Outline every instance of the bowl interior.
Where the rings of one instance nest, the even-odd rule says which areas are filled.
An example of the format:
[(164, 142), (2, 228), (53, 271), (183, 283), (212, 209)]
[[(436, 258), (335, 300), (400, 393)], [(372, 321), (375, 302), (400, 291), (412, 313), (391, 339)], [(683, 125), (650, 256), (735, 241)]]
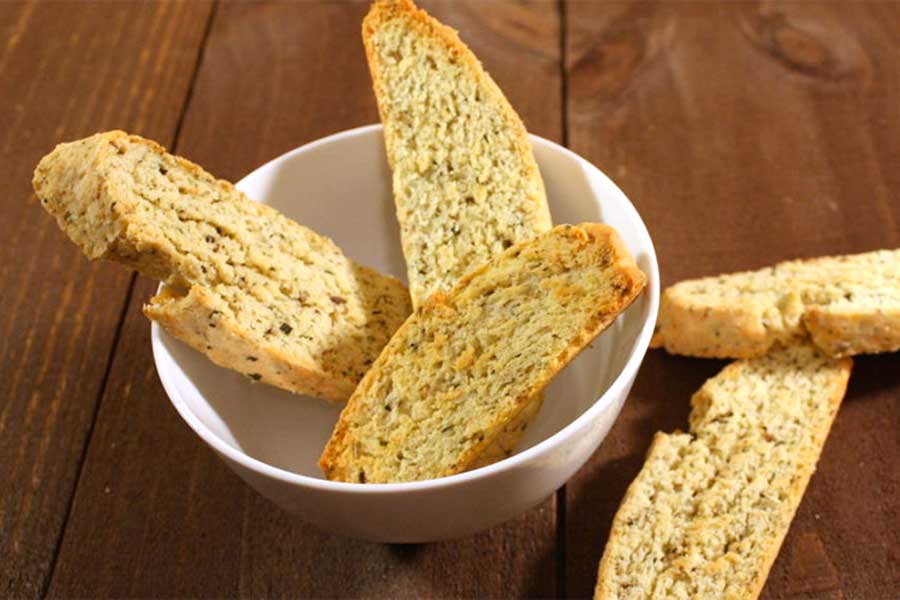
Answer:
[[(237, 186), (250, 197), (272, 206), (302, 224), (332, 238), (346, 254), (364, 264), (406, 280), (405, 270), (391, 194), (391, 175), (386, 161), (380, 125), (340, 133), (279, 157), (245, 177)], [(267, 464), (302, 475), (322, 478), (316, 463), (339, 415), (340, 407), (252, 382), (236, 373), (213, 365), (201, 355), (154, 326), (154, 351), (160, 376), (171, 395), (212, 433), (233, 448)], [(605, 222), (616, 228), (642, 268), (652, 279), (656, 269), (652, 246), (638, 215), (620, 190), (596, 168), (557, 145), (532, 135), (533, 148), (544, 179), (554, 223)], [(652, 295), (645, 294), (549, 385), (542, 410), (517, 449), (522, 452), (563, 429), (598, 400), (618, 375), (634, 351), (640, 332), (651, 313)]]

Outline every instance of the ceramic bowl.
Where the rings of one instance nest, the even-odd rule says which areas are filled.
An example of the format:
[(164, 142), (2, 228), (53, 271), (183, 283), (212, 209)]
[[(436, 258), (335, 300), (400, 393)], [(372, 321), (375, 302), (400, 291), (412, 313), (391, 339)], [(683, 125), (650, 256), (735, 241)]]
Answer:
[[(616, 228), (648, 278), (647, 289), (624, 314), (549, 385), (542, 410), (513, 456), (487, 467), (437, 480), (394, 484), (341, 483), (324, 480), (316, 462), (339, 414), (340, 407), (252, 382), (238, 374), (215, 366), (199, 354), (152, 324), (152, 346), (158, 373), (171, 402), (189, 426), (249, 485), (280, 506), (326, 531), (385, 542), (424, 542), (468, 535), (516, 516), (541, 502), (567, 481), (597, 449), (619, 414), (648, 346), (656, 318), (659, 294), (658, 262), (645, 224), (621, 190), (597, 168), (563, 147), (536, 136), (530, 136), (555, 223), (604, 222)], [(339, 133), (301, 147), (272, 160), (240, 181), (236, 186), (253, 199), (270, 205), (302, 224), (333, 239), (345, 253), (362, 263), (405, 280), (405, 269), (391, 194), (391, 181), (380, 124)]]

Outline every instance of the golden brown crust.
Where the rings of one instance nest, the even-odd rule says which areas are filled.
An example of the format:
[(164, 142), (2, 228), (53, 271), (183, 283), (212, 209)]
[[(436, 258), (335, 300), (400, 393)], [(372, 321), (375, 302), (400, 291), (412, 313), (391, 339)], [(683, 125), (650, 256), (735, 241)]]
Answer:
[[(616, 265), (625, 287), (619, 302), (601, 313), (596, 313), (584, 326), (580, 334), (551, 363), (549, 372), (542, 378), (533, 382), (530, 388), (517, 399), (515, 410), (500, 420), (504, 423), (515, 421), (526, 409), (527, 404), (542, 394), (544, 389), (558, 372), (576, 357), (591, 341), (611, 324), (619, 314), (629, 307), (646, 285), (646, 277), (638, 267), (616, 231), (606, 224), (583, 223), (576, 227), (568, 226), (559, 226), (552, 231), (563, 231), (566, 236), (583, 240), (594, 244), (611, 248), (611, 253), (616, 259)], [(479, 456), (494, 444), (503, 431), (503, 427), (499, 426), (486, 437), (484, 443), (473, 447), (459, 459), (463, 469), (445, 472), (442, 476), (469, 469), (479, 460)], [(488, 270), (493, 263), (501, 261), (502, 256), (471, 272), (458, 283), (453, 291), (461, 290), (474, 278)], [(529, 243), (524, 241), (520, 246)]]
[(815, 443), (815, 450), (811, 451), (802, 463), (810, 465), (807, 469), (799, 473), (786, 503), (785, 520), (785, 526), (779, 530), (779, 535), (773, 537), (768, 548), (764, 553), (758, 574), (747, 595), (748, 600), (757, 598), (761, 592), (787, 533), (807, 487), (815, 471), (816, 465), (842, 401), (845, 395), (853, 363), (851, 358), (843, 358), (840, 362), (840, 381), (827, 401), (830, 408), (830, 415), (814, 433)]
[[(538, 166), (534, 159), (527, 131), (520, 118), (476, 56), (460, 39), (457, 31), (441, 23), (416, 6), (411, 0), (377, 0), (373, 4), (362, 25), (362, 36), (381, 121), (387, 124), (388, 118), (385, 108), (385, 84), (372, 38), (377, 29), (393, 19), (401, 17), (407, 18), (420, 28), (422, 36), (439, 41), (460, 61), (468, 66), (472, 78), (485, 89), (495, 104), (500, 107), (507, 120), (510, 131), (514, 131), (520, 157), (527, 163), (530, 182), (538, 192), (532, 200), (535, 204), (534, 210), (540, 217), (539, 232), (548, 230), (553, 226), (546, 200), (546, 194)], [(384, 133), (388, 159), (393, 170), (394, 143), (391, 127), (384, 127)], [(428, 296), (417, 294), (415, 286), (411, 285), (414, 307), (418, 306)], [(409, 259), (415, 252), (405, 237), (401, 240), (405, 256)], [(403, 212), (397, 211), (402, 229), (404, 223)]]
[[(623, 508), (627, 506), (637, 492), (638, 480), (634, 479), (628, 487), (616, 513), (614, 516), (607, 543), (607, 549), (620, 534), (619, 532), (622, 528), (622, 520), (620, 516), (623, 512)], [(618, 600), (614, 595), (606, 594), (606, 589), (600, 585), (609, 579), (610, 575), (612, 557), (610, 553), (604, 552), (598, 568), (598, 576), (594, 596), (594, 600)], [(645, 463), (654, 458), (658, 452), (660, 446), (668, 434), (656, 432), (650, 445), (645, 455)]]
[[(300, 390), (304, 393), (336, 403), (344, 402), (352, 393), (356, 382), (347, 378), (338, 378), (325, 374), (321, 370), (307, 367), (275, 346), (263, 343), (249, 334), (230, 314), (221, 298), (209, 292), (207, 288), (195, 285), (184, 295), (177, 294), (171, 287), (165, 287), (142, 307), (146, 317), (160, 324), (166, 332), (202, 353), (216, 365), (236, 371), (255, 381), (261, 381), (286, 390)], [(215, 328), (209, 327), (209, 316), (212, 312), (218, 314)]]
[[(469, 66), (472, 77), (489, 90), (489, 94), (497, 104), (501, 106), (510, 124), (510, 128), (517, 132), (517, 139), (521, 155), (530, 159), (531, 178), (541, 191), (541, 197), (545, 196), (544, 187), (537, 164), (534, 160), (527, 131), (521, 119), (509, 103), (496, 83), (484, 69), (477, 57), (461, 40), (456, 30), (439, 22), (422, 9), (417, 8), (411, 0), (377, 0), (373, 4), (362, 25), (362, 36), (381, 120), (386, 121), (383, 108), (385, 96), (383, 79), (372, 41), (372, 36), (375, 30), (384, 23), (399, 16), (410, 17), (428, 36), (441, 41), (463, 62)], [(389, 139), (388, 128), (385, 132), (388, 159), (391, 160), (393, 140)], [(546, 227), (552, 227), (549, 211), (544, 200), (542, 209), (546, 216)]]
[[(808, 346), (784, 349), (760, 358), (736, 361), (706, 382), (691, 399), (691, 434), (656, 434), (646, 457), (644, 468), (630, 485), (615, 516), (607, 545), (599, 566), (595, 597), (599, 600), (646, 597), (670, 590), (672, 570), (678, 574), (676, 580), (686, 585), (678, 593), (707, 595), (715, 588), (721, 596), (740, 600), (758, 597), (810, 479), (846, 389), (852, 365), (851, 359), (832, 360)], [(752, 494), (743, 498), (741, 488), (752, 486), (752, 453), (763, 461), (774, 460), (770, 453), (784, 444), (789, 461), (773, 470), (784, 489), (768, 479), (759, 499), (771, 516), (755, 520), (750, 535), (762, 535), (761, 545), (727, 537), (717, 528), (730, 517), (740, 524), (751, 516), (735, 513), (755, 505)], [(667, 532), (643, 558), (631, 558), (631, 549), (652, 544), (644, 538), (659, 531)], [(672, 506), (673, 498), (681, 498), (686, 506)], [(732, 573), (722, 573), (721, 569), (739, 569)]]
[(812, 342), (829, 355), (837, 357), (868, 353), (900, 351), (900, 249), (786, 262), (762, 270), (684, 281), (669, 287), (662, 294), (657, 325), (650, 347), (661, 347), (674, 354), (711, 358), (748, 358), (765, 354), (772, 348)]
[[(527, 210), (535, 214), (534, 229), (525, 230), (529, 237), (550, 229), (552, 225), (543, 184), (524, 125), (491, 77), (485, 71), (477, 58), (460, 39), (457, 32), (436, 20), (407, 0), (388, 0), (374, 3), (362, 26), (362, 36), (381, 120), (385, 124), (384, 131), (388, 159), (393, 170), (397, 169), (395, 157), (396, 142), (389, 112), (385, 107), (389, 102), (385, 79), (374, 41), (375, 33), (385, 24), (395, 19), (403, 19), (418, 32), (418, 37), (436, 42), (466, 67), (468, 76), (483, 90), (486, 102), (495, 104), (504, 116), (506, 129), (513, 134), (518, 155), (526, 167), (525, 179), (529, 181), (530, 194), (527, 199), (520, 198), (515, 201), (520, 205), (530, 200), (534, 205)], [(401, 243), (407, 262), (413, 306), (419, 306), (433, 290), (418, 279), (421, 272), (438, 280), (452, 280), (447, 289), (462, 273), (456, 273), (456, 265), (448, 265), (448, 277), (434, 267), (420, 271), (416, 267), (417, 253), (423, 251), (408, 233), (415, 226), (407, 222), (406, 211), (401, 208), (401, 198), (397, 196), (397, 214), (401, 227)], [(473, 464), (473, 468), (510, 455), (529, 425), (537, 415), (543, 402), (542, 396), (538, 396), (498, 437), (495, 446), (486, 449), (482, 457)], [(479, 241), (490, 246), (495, 237), (518, 239), (508, 231), (486, 236)], [(481, 252), (477, 259), (465, 256), (459, 261), (465, 264), (482, 262), (490, 257), (491, 253)], [(432, 244), (449, 251), (449, 245), (434, 237)], [(504, 218), (498, 203), (496, 216), (499, 221)], [(432, 255), (438, 254), (432, 246), (426, 251)], [(470, 250), (478, 247), (476, 242)], [(453, 254), (460, 249), (454, 247)]]
[(803, 316), (803, 323), (813, 342), (820, 348), (831, 356), (840, 357), (861, 354), (892, 352), (900, 350), (900, 305), (876, 311), (858, 310), (830, 310), (826, 308), (815, 307), (806, 311)]
[(409, 296), (401, 283), (347, 259), (330, 239), (312, 232), (265, 205), (249, 200), (228, 182), (217, 179), (190, 161), (169, 154), (157, 143), (117, 130), (59, 146), (39, 163), (34, 176), (34, 188), (45, 209), (56, 218), (60, 226), (89, 258), (113, 260), (188, 293), (180, 299), (167, 292), (153, 299), (144, 312), (217, 363), (294, 392), (320, 396), (333, 401), (344, 401), (392, 334), (410, 312)]
[[(595, 224), (561, 226), (533, 240), (520, 243), (464, 277), (449, 294), (435, 293), (402, 325), (349, 400), (319, 462), (329, 480), (371, 482), (433, 478), (457, 473), (469, 468), (496, 439), (506, 425), (522, 411), (528, 400), (543, 389), (560, 369), (571, 360), (640, 294), (647, 281), (610, 226)], [(497, 303), (511, 299), (531, 304), (518, 309), (524, 314), (543, 305), (555, 307), (552, 298), (590, 294), (582, 300), (590, 303), (589, 314), (561, 313), (575, 333), (558, 341), (561, 349), (548, 356), (538, 369), (525, 365), (526, 381), (514, 379), (509, 390), (510, 400), (487, 411), (476, 402), (462, 409), (485, 412), (465, 414), (466, 422), (477, 420), (484, 425), (472, 436), (454, 444), (446, 462), (428, 462), (413, 467), (402, 477), (391, 465), (394, 454), (407, 440), (386, 440), (381, 449), (366, 449), (364, 456), (355, 449), (375, 441), (357, 436), (358, 422), (372, 423), (363, 417), (372, 411), (394, 390), (413, 365), (417, 365), (414, 380), (425, 385), (446, 375), (445, 363), (431, 363), (428, 344), (416, 342), (420, 331), (434, 339), (442, 332), (459, 332), (467, 337), (467, 327), (490, 303), (503, 294), (495, 289), (517, 290), (520, 275), (540, 287), (545, 276), (510, 270), (517, 260), (530, 260), (534, 272), (564, 273), (575, 257), (570, 252), (576, 247), (586, 254), (584, 269), (596, 269), (590, 281), (597, 288), (583, 289), (547, 277), (546, 296), (535, 295), (520, 297), (505, 295)], [(479, 354), (499, 362), (501, 357), (517, 352), (511, 339), (498, 337), (492, 346), (481, 347)], [(430, 406), (437, 401), (428, 396), (446, 394), (444, 386), (414, 397), (398, 396), (400, 404), (407, 403), (406, 412), (414, 414), (418, 403)], [(480, 376), (475, 372), (462, 380), (460, 398), (482, 398)], [(469, 374), (465, 352), (451, 356), (457, 369)], [(436, 446), (441, 446), (443, 431), (430, 430), (424, 434)], [(490, 339), (497, 334), (478, 318), (479, 333)], [(501, 322), (513, 331), (526, 324)], [(413, 424), (409, 430), (422, 433), (424, 426)], [(488, 373), (493, 362), (482, 363), (483, 373)], [(484, 377), (486, 381), (496, 381), (494, 375)], [(389, 403), (385, 410), (391, 412), (396, 408)], [(383, 460), (371, 453), (383, 452)], [(554, 333), (545, 327), (548, 339)]]

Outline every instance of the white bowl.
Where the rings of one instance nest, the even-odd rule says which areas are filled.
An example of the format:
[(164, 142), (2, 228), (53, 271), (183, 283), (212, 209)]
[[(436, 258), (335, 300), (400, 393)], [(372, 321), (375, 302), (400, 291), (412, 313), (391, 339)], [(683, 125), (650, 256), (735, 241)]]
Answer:
[[(430, 481), (394, 484), (363, 484), (332, 482), (323, 479), (316, 462), (339, 414), (340, 407), (251, 382), (239, 374), (215, 366), (202, 356), (152, 324), (152, 346), (159, 377), (176, 410), (190, 426), (248, 484), (279, 505), (327, 531), (385, 542), (423, 542), (467, 535), (505, 521), (540, 503), (568, 480), (584, 464), (606, 436), (627, 397), (650, 340), (658, 309), (659, 281), (657, 262), (651, 239), (639, 215), (620, 189), (595, 167), (563, 147), (531, 135), (555, 223), (604, 222), (616, 228), (648, 278), (647, 291), (549, 386), (542, 410), (512, 458), (470, 472)], [(273, 206), (300, 223), (332, 238), (347, 254), (362, 263), (406, 280), (391, 192), (391, 177), (385, 155), (380, 124), (334, 134), (278, 157), (237, 183), (249, 197)]]

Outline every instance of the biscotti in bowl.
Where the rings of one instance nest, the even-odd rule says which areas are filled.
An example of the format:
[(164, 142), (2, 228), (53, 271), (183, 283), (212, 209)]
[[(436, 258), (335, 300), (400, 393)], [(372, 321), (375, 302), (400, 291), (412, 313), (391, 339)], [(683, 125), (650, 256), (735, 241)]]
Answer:
[[(263, 495), (315, 525), (332, 532), (386, 542), (422, 542), (463, 536), (502, 522), (540, 503), (581, 467), (603, 440), (619, 413), (650, 342), (659, 301), (659, 276), (654, 248), (644, 224), (624, 194), (594, 166), (552, 142), (531, 135), (530, 141), (545, 184), (554, 223), (602, 223), (612, 227), (646, 279), (646, 286), (634, 302), (545, 389), (545, 401), (512, 456), (488, 465), (445, 477), (405, 483), (354, 483), (325, 480), (318, 462), (343, 406), (285, 391), (209, 362), (203, 355), (153, 325), (152, 342), (157, 369), (166, 392), (185, 421), (240, 476)], [(269, 205), (300, 224), (333, 241), (348, 258), (406, 283), (406, 272), (391, 189), (391, 176), (380, 126), (370, 126), (333, 135), (294, 150), (257, 169), (236, 185), (251, 199)]]

